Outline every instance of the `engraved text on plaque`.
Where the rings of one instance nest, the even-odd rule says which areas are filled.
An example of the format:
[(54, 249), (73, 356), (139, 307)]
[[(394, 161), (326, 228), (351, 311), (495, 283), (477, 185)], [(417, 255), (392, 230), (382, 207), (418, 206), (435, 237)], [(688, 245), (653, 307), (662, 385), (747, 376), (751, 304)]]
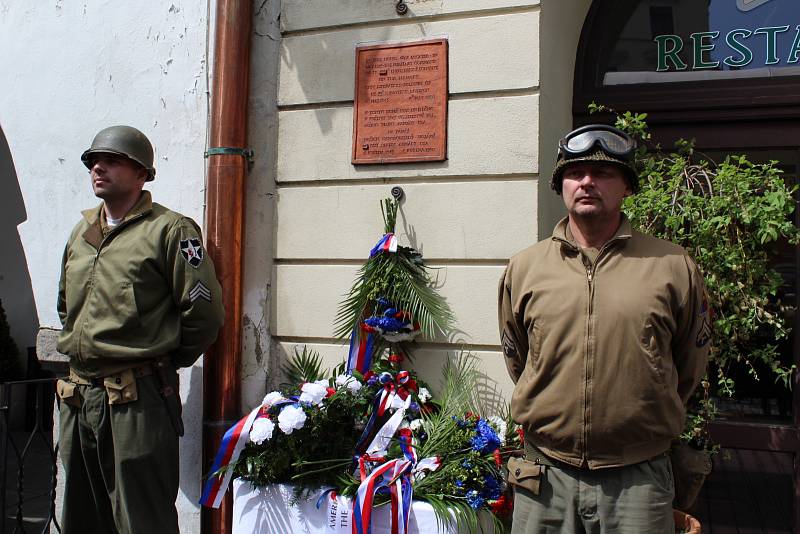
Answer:
[(447, 39), (384, 45), (359, 46), (356, 50), (356, 72), (352, 164), (430, 161), (441, 161), (446, 159), (447, 106), (448, 86)]

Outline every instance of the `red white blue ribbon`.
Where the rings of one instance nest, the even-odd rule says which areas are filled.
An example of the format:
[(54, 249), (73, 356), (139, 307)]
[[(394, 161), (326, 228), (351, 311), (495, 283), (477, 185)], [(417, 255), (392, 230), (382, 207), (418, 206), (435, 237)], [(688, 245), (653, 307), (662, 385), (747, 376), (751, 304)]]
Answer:
[[(391, 533), (396, 534), (406, 534), (412, 499), (412, 490), (408, 475), (413, 467), (412, 463), (405, 460), (395, 459), (378, 466), (365, 478), (362, 475), (362, 481), (356, 493), (353, 503), (353, 534), (371, 534), (371, 519), (374, 497), (377, 492), (389, 493), (391, 502), (392, 514)], [(371, 457), (361, 458), (361, 472), (365, 472), (364, 462), (376, 459)]]
[(369, 258), (371, 258), (382, 252), (396, 253), (398, 245), (397, 238), (394, 233), (387, 233), (381, 238), (375, 246), (371, 249)]
[(375, 335), (362, 329), (360, 332), (357, 326), (353, 331), (351, 335), (347, 366), (347, 372), (351, 373), (352, 370), (356, 370), (363, 375), (370, 370), (374, 347)]
[(377, 466), (367, 476), (367, 464), (383, 461), (383, 456), (364, 455), (359, 460), (361, 482), (353, 502), (353, 534), (371, 534), (371, 518), (374, 496), (379, 493), (389, 493), (391, 509), (391, 534), (407, 534), (410, 513), (413, 497), (413, 486), (412, 479), (420, 479), (428, 472), (435, 471), (442, 464), (439, 457), (426, 458), (416, 464), (416, 454), (413, 450), (409, 429), (401, 429), (401, 449), (407, 444), (403, 451), (406, 459), (395, 459)]
[[(227, 430), (222, 440), (211, 469), (211, 474), (205, 483), (199, 504), (213, 508), (219, 508), (229, 485), (233, 474), (233, 469), (228, 469), (229, 465), (236, 462), (249, 439), (251, 429), (256, 419), (270, 407), (294, 402), (294, 400), (282, 398), (269, 405), (260, 405)], [(225, 468), (220, 475), (219, 470)]]
[(259, 406), (240, 420), (225, 433), (211, 469), (212, 474), (205, 483), (202, 495), (199, 503), (204, 506), (215, 508), (220, 506), (233, 474), (233, 469), (227, 469), (221, 474), (217, 473), (221, 468), (226, 467), (237, 460), (248, 440), (253, 423), (263, 408)]

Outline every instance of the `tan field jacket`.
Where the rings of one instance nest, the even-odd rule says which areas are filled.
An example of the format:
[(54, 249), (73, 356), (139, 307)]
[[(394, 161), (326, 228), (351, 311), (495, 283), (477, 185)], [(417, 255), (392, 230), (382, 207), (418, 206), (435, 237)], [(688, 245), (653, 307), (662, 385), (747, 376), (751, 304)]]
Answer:
[(64, 252), (58, 298), (58, 311), (63, 327), (58, 343), (58, 350), (70, 356), (70, 365), (79, 374), (87, 378), (102, 376), (162, 356), (170, 356), (176, 366), (190, 366), (215, 339), (224, 317), (220, 288), (211, 259), (205, 253), (199, 228), (192, 220), (152, 202), (150, 192), (144, 191), (140, 199), (119, 225), (104, 234), (101, 216), (102, 205), (83, 212), (83, 218), (72, 231)]
[(551, 457), (576, 466), (597, 469), (634, 464), (664, 453), (683, 429), (686, 402), (701, 380), (707, 365), (711, 323), (704, 285), (697, 267), (682, 247), (631, 230), (630, 223), (624, 219), (615, 237), (602, 248), (593, 263), (566, 235), (566, 218), (558, 224), (551, 239), (544, 240), (512, 257), (499, 285), (499, 326), (508, 371), (516, 384), (511, 402), (513, 418), (525, 427), (526, 439)]

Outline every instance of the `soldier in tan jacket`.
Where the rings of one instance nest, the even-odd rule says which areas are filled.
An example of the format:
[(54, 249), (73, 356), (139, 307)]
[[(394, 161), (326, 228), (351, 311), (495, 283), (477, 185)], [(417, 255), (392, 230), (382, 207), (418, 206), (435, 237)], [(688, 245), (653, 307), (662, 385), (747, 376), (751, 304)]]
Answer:
[(633, 231), (620, 209), (624, 198), (637, 190), (639, 180), (632, 163), (636, 143), (621, 131), (607, 125), (591, 125), (572, 131), (561, 142), (551, 185), (562, 197), (569, 215), (558, 223), (552, 236), (512, 257), (499, 285), (499, 320), (502, 345), (509, 372), (516, 384), (511, 403), (513, 417), (525, 430), (526, 460), (511, 467), (510, 480), (516, 487), (513, 533), (673, 533), (672, 504), (675, 490), (667, 450), (683, 428), (687, 402), (706, 371), (711, 321), (703, 282), (697, 267), (680, 246)]
[(178, 522), (175, 501), (178, 490), (178, 438), (183, 433), (176, 367), (190, 366), (215, 339), (223, 320), (221, 291), (211, 259), (206, 256), (198, 226), (192, 220), (153, 202), (143, 185), (155, 177), (152, 146), (143, 133), (129, 126), (114, 126), (101, 131), (81, 157), (90, 174), (93, 191), (104, 202), (85, 212), (70, 236), (64, 252), (57, 307), (63, 326), (58, 343), (59, 351), (70, 356), (70, 379), (59, 381), (60, 411), (60, 450), (66, 479), (61, 530), (65, 534), (106, 533), (134, 534), (149, 533), (178, 534)]

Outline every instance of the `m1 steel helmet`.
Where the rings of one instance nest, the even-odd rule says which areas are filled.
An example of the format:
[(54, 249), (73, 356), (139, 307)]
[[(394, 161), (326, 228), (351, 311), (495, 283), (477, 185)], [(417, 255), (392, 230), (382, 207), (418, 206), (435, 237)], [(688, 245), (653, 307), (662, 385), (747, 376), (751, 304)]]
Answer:
[(81, 160), (87, 168), (92, 169), (94, 154), (105, 153), (123, 156), (137, 163), (146, 169), (148, 174), (147, 181), (152, 181), (155, 176), (153, 148), (149, 140), (142, 132), (135, 128), (123, 125), (119, 125), (106, 128), (97, 133), (92, 142), (91, 147), (82, 153)]
[(626, 133), (614, 127), (603, 124), (591, 124), (574, 130), (559, 141), (558, 156), (551, 180), (551, 188), (561, 195), (564, 168), (571, 163), (582, 162), (610, 163), (620, 168), (624, 174), (633, 192), (637, 191), (639, 187), (638, 174), (634, 165), (634, 156), (636, 148), (636, 141)]

